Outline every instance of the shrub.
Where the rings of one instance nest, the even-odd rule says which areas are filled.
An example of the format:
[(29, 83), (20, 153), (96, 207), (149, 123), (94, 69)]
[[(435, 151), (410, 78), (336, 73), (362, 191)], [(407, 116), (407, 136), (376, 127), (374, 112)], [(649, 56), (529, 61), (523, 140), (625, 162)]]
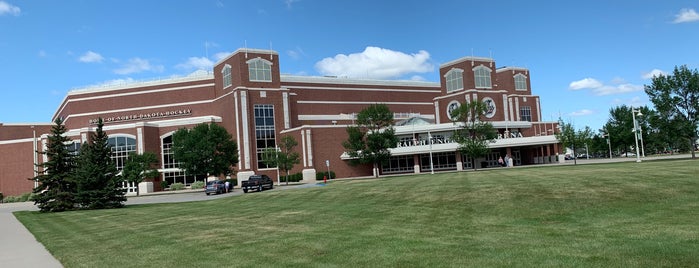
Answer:
[[(297, 173), (293, 174), (290, 174), (288, 177), (288, 181), (291, 182), (298, 182), (302, 180), (303, 178), (303, 174), (301, 173)], [(280, 176), (279, 180), (282, 182), (286, 182), (287, 181), (287, 177), (285, 176)]]
[(224, 182), (228, 182), (233, 186), (237, 186), (237, 179), (227, 179), (225, 180), (224, 181)]
[(185, 185), (182, 183), (181, 183), (177, 182), (179, 183), (174, 183), (170, 185), (170, 189), (174, 191), (181, 190), (185, 189)]
[(0, 203), (1, 203), (5, 202), (3, 201), (4, 199), (4, 197), (1, 191), (0, 194)]
[(164, 190), (169, 187), (169, 183), (166, 181), (161, 181), (160, 183), (162, 190)]
[(0, 203), (8, 203), (21, 202), (34, 201), (33, 199), (35, 195), (36, 194), (30, 193), (25, 193), (21, 195), (17, 196), (8, 196), (3, 198), (2, 194), (0, 193)]
[(202, 181), (195, 181), (195, 182), (191, 184), (191, 189), (200, 189), (204, 188), (205, 183)]
[(316, 173), (316, 180), (323, 180), (326, 175), (327, 177), (327, 179), (332, 179), (336, 178), (334, 171), (330, 171), (330, 176), (328, 176), (328, 172), (327, 171), (325, 172)]
[(31, 194), (33, 193), (26, 193), (19, 196), (19, 202), (25, 202), (30, 200), (30, 197), (34, 196)]

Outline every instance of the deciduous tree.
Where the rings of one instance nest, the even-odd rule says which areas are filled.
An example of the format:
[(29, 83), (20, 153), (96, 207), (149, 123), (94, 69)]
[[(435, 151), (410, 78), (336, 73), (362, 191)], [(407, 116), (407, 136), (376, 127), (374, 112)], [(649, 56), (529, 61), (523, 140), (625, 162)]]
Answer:
[(299, 164), (300, 162), (300, 156), (298, 152), (293, 151), (294, 147), (298, 146), (298, 142), (291, 136), (283, 136), (279, 145), (279, 150), (276, 148), (267, 148), (264, 152), (263, 157), (263, 161), (267, 163), (270, 166), (276, 166), (278, 169), (286, 174), (286, 184), (288, 184), (289, 171), (293, 169), (294, 165)]
[(204, 123), (198, 125), (191, 129), (187, 129), (183, 128), (176, 131), (173, 135), (173, 142), (172, 149), (174, 153), (175, 159), (181, 163), (181, 168), (187, 171), (188, 174), (197, 175), (228, 175), (232, 173), (233, 168), (238, 162), (238, 147), (236, 142), (225, 128), (213, 123), (208, 124)]
[(475, 163), (476, 159), (484, 156), (490, 151), (489, 144), (497, 137), (497, 133), (492, 124), (484, 120), (485, 114), (488, 108), (485, 102), (479, 101), (463, 102), (459, 107), (451, 111), (450, 115), (453, 123), (461, 126), (455, 130), (454, 136), (454, 140), (459, 143), (458, 149), (463, 156), (470, 156), (474, 170), (478, 169)]
[(138, 197), (140, 194), (140, 190), (137, 186), (147, 178), (154, 178), (158, 177), (160, 173), (157, 170), (158, 158), (153, 152), (145, 152), (142, 154), (138, 154), (132, 153), (126, 161), (121, 172), (121, 176), (123, 180), (132, 183), (136, 184), (136, 193)]
[(699, 120), (699, 73), (696, 69), (690, 70), (685, 64), (675, 68), (672, 74), (666, 75), (661, 75), (653, 77), (651, 85), (645, 85), (645, 91), (658, 112), (667, 116), (665, 120), (676, 128), (684, 139), (689, 141), (692, 155), (692, 159), (696, 157), (695, 152), (696, 149), (697, 131)]
[(358, 113), (357, 118), (357, 125), (347, 127), (348, 139), (343, 144), (346, 153), (351, 157), (350, 164), (367, 164), (371, 163), (373, 166), (373, 172), (375, 177), (379, 177), (379, 166), (387, 162), (391, 155), (389, 148), (395, 148), (398, 142), (398, 139), (395, 134), (393, 114), (386, 104), (372, 104)]

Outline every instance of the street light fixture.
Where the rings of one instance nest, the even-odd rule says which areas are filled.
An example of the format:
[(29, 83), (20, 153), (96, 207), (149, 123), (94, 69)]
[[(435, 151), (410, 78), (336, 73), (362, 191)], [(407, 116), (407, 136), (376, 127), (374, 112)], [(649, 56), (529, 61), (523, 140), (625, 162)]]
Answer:
[(612, 159), (612, 153), (610, 139), (610, 135), (607, 133), (603, 134), (603, 137), (606, 137), (606, 139), (609, 149), (609, 158)]
[(634, 127), (633, 131), (634, 133), (635, 142), (636, 146), (635, 145), (636, 154), (636, 158), (637, 158), (636, 162), (641, 162), (639, 149), (638, 138), (639, 140), (638, 131), (638, 124), (636, 120), (636, 115), (641, 116), (643, 115), (640, 110), (637, 110), (632, 107), (632, 116)]

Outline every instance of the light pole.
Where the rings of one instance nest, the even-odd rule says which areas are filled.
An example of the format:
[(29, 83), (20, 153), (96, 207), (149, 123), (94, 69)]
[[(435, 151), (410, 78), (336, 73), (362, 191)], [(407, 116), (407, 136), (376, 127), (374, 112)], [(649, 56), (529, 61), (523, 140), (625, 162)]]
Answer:
[(33, 141), (32, 139), (33, 147), (33, 166), (34, 184), (34, 188), (38, 188), (38, 180), (36, 179), (38, 175), (38, 166), (37, 168), (38, 162), (38, 154), (36, 132), (35, 126), (33, 124), (31, 127), (33, 134)]
[(642, 116), (642, 112), (641, 114), (640, 110), (637, 110), (632, 107), (632, 117), (634, 126), (633, 133), (634, 131), (635, 142), (636, 158), (637, 158), (636, 162), (641, 162), (639, 149), (638, 138), (638, 125), (636, 119), (636, 113), (638, 113), (638, 116)]
[[(639, 123), (639, 133), (641, 145), (641, 154), (644, 159), (645, 157), (644, 147), (643, 136), (642, 127)], [(641, 115), (639, 111), (639, 116), (643, 115), (642, 114)]]
[(606, 134), (602, 135), (608, 139), (606, 140), (608, 144), (609, 150), (609, 158), (612, 159), (612, 153), (610, 139), (610, 135), (608, 133), (604, 133)]
[(433, 161), (432, 156), (433, 158), (432, 147), (432, 136), (430, 131), (428, 131), (429, 147), (430, 166), (431, 174), (434, 174), (434, 168)]

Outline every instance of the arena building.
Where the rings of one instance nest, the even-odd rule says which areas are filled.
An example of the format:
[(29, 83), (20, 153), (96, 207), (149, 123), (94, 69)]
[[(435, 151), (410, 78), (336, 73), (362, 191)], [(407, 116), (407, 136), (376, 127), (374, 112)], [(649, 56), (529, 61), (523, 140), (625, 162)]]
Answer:
[[(499, 132), (488, 156), (475, 161), (477, 168), (496, 166), (499, 156), (511, 156), (514, 165), (554, 163), (562, 149), (554, 134), (557, 129), (557, 122), (546, 122), (542, 119), (540, 98), (532, 94), (529, 69), (516, 67), (497, 68), (493, 58), (465, 57), (439, 65), (440, 82), (377, 80), (285, 75), (279, 72), (279, 56), (274, 50), (239, 49), (215, 64), (213, 71), (187, 77), (81, 89), (69, 91), (52, 118), (63, 118), (68, 131), (66, 135), (74, 142), (69, 145), (75, 152), (95, 129), (97, 118), (103, 118), (117, 168), (121, 168), (129, 153), (155, 152), (159, 156), (161, 177), (140, 191), (161, 191), (159, 181), (191, 183), (198, 179), (181, 170), (171, 150), (173, 133), (180, 128), (190, 128), (198, 124), (212, 122), (225, 127), (238, 143), (240, 160), (236, 168), (236, 176), (239, 181), (259, 172), (278, 179), (278, 170), (260, 161), (265, 148), (275, 148), (280, 136), (291, 135), (300, 143), (296, 148), (302, 159), (291, 173), (303, 173), (304, 181), (313, 182), (317, 173), (332, 170), (338, 178), (373, 176), (374, 171), (384, 174), (417, 173), (473, 169), (469, 156), (460, 154), (451, 136), (456, 126), (449, 119), (449, 112), (464, 102), (478, 100), (486, 102), (489, 107), (486, 117)], [(0, 124), (0, 170), (0, 191), (7, 196), (30, 192), (36, 183), (30, 179), (37, 173), (33, 165), (47, 160), (41, 152), (45, 148), (52, 123), (39, 124)], [(376, 171), (370, 166), (351, 166), (341, 144), (347, 138), (346, 127), (353, 124), (357, 113), (370, 104), (384, 103), (395, 113), (396, 131), (400, 141), (392, 151), (391, 161)], [(134, 185), (128, 185), (129, 192), (134, 192)]]

